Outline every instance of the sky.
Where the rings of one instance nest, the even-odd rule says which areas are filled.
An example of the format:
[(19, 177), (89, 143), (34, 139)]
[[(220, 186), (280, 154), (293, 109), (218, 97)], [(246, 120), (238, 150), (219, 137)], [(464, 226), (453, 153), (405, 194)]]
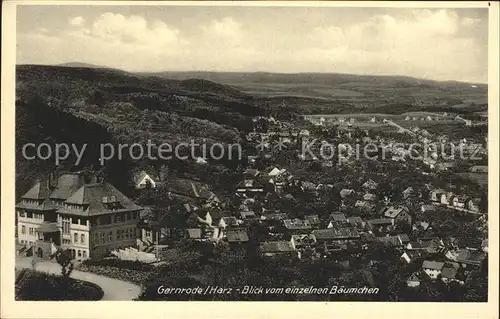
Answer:
[(19, 5), (17, 9), (17, 64), (57, 64), (71, 62), (83, 62), (135, 72), (178, 71), (270, 72), (290, 73), (309, 72), (366, 74), (373, 75), (402, 75), (428, 79), (487, 83), (488, 37), (488, 10), (483, 8), (439, 9), (405, 8), (276, 7), (208, 6), (113, 6), (69, 5), (51, 6)]

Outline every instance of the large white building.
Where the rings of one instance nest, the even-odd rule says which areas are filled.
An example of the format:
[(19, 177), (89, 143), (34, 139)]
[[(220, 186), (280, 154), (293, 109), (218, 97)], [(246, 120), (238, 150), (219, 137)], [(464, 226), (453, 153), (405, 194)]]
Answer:
[(135, 245), (137, 239), (140, 235), (137, 225), (139, 214), (142, 208), (134, 203), (109, 183), (104, 181), (87, 183), (83, 175), (78, 173), (68, 173), (60, 176), (52, 183), (48, 180), (39, 181), (21, 197), (21, 201), (16, 205), (17, 221), (17, 239), (19, 244), (33, 248), (33, 254), (46, 259), (58, 249), (70, 249), (75, 259), (79, 260), (107, 255), (113, 249)]

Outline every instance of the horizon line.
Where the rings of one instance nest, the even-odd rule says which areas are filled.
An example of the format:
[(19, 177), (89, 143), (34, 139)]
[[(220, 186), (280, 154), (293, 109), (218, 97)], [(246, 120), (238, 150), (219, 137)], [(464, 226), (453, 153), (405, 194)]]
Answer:
[[(147, 71), (129, 71), (119, 68), (78, 61), (73, 61), (69, 62), (64, 62), (56, 64), (25, 63), (15, 63), (16, 66), (28, 65), (49, 66), (67, 67), (69, 68), (74, 67), (102, 69), (108, 69), (120, 71), (133, 74), (139, 74), (172, 73), (229, 73), (236, 74), (240, 73), (254, 74), (258, 73), (277, 74), (289, 75), (312, 74), (320, 74), (327, 75), (329, 74), (363, 76), (368, 77), (404, 77), (417, 80), (421, 80), (437, 82), (455, 82), (474, 85), (475, 84), (488, 85), (488, 81), (478, 81), (456, 80), (452, 79), (444, 80), (436, 80), (434, 79), (417, 77), (409, 75), (395, 74), (368, 74), (354, 73), (332, 72), (300, 72), (266, 71), (218, 71), (210, 70), (212, 71), (204, 70), (169, 70)], [(67, 64), (83, 64), (89, 66), (78, 66), (64, 65)]]

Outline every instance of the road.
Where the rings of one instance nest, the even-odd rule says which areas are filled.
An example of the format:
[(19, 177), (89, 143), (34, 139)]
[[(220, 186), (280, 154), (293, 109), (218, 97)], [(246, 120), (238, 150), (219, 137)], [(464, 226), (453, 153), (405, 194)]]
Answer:
[[(71, 278), (94, 283), (101, 287), (104, 292), (103, 301), (129, 301), (139, 296), (141, 289), (139, 286), (131, 283), (91, 273), (73, 270), (70, 276)], [(37, 261), (35, 268), (38, 271), (61, 275), (61, 269), (60, 265), (54, 262), (46, 261)], [(32, 269), (32, 259), (28, 257), (16, 257), (16, 269), (28, 268)]]

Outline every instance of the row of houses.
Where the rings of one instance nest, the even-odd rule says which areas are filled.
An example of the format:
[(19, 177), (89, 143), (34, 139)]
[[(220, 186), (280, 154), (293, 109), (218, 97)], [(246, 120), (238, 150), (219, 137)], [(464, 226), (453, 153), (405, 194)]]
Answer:
[(429, 197), (431, 202), (435, 205), (439, 205), (454, 209), (465, 210), (472, 213), (480, 213), (480, 206), (481, 198), (472, 198), (466, 195), (457, 195), (452, 192), (448, 192), (442, 189), (434, 189), (429, 192)]
[(420, 269), (410, 275), (407, 279), (407, 287), (417, 287), (425, 280), (441, 280), (446, 283), (455, 282), (460, 284), (464, 284), (468, 274), (470, 271), (479, 269), (487, 256), (487, 253), (478, 249), (466, 248), (454, 251), (447, 251), (445, 260), (431, 260), (427, 259), (423, 261)]

